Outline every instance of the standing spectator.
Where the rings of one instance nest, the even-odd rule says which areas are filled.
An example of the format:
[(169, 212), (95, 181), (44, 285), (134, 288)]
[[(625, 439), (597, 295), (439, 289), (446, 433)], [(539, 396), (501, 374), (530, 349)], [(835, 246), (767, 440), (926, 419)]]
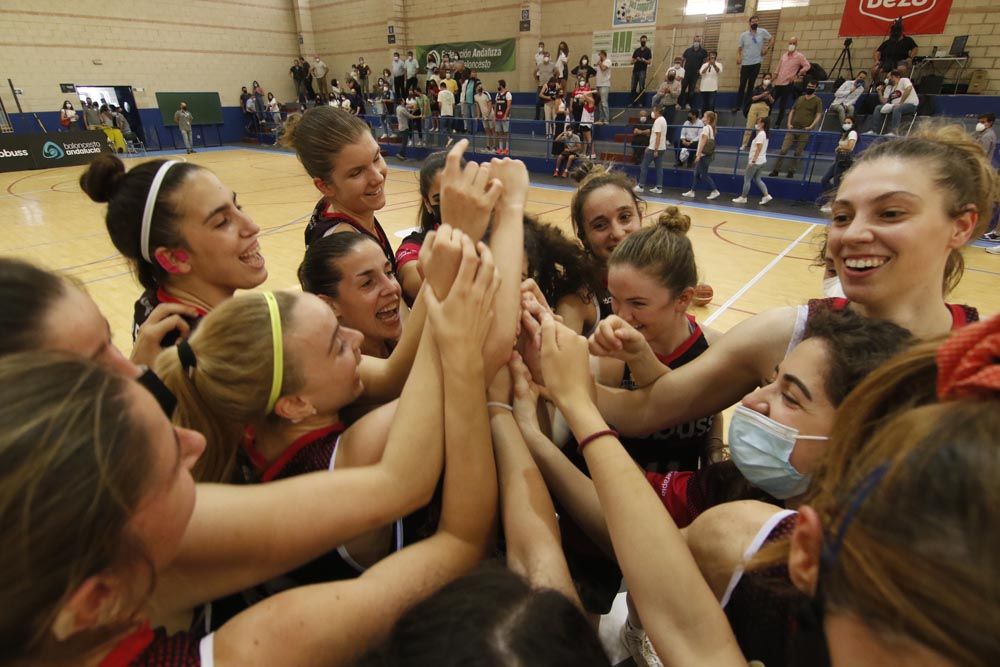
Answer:
[(798, 162), (808, 143), (812, 131), (818, 124), (822, 118), (823, 108), (821, 100), (815, 95), (816, 89), (816, 82), (810, 82), (805, 89), (805, 94), (797, 99), (788, 120), (788, 131), (785, 135), (780, 152), (780, 157), (769, 176), (776, 177), (786, 161), (786, 155), (794, 143), (795, 146), (795, 158), (788, 158), (787, 177), (793, 178)]
[[(455, 97), (449, 86), (442, 86), (439, 91), (438, 96), (438, 101), (440, 108), (440, 128), (443, 133), (454, 133), (454, 115)], [(446, 145), (449, 147), (453, 139), (449, 138)], [(448, 73), (447, 77), (451, 77), (451, 73)]]
[(640, 113), (639, 122), (633, 126), (633, 130), (630, 143), (632, 148), (633, 160), (633, 164), (640, 164), (644, 153), (650, 142), (652, 127), (647, 113), (644, 108)]
[(392, 90), (389, 84), (389, 80), (382, 77), (379, 81), (381, 90), (376, 93), (380, 99), (381, 105), (381, 110), (380, 114), (382, 121), (382, 125), (383, 131), (382, 138), (386, 138), (391, 132), (389, 121), (389, 116), (393, 113), (392, 104), (394, 99)]
[(582, 105), (581, 116), (579, 124), (579, 132), (584, 144), (584, 155), (592, 159), (598, 159), (594, 149), (592, 128), (595, 116), (596, 105), (593, 94), (594, 93), (590, 92), (584, 95), (581, 101)]
[(74, 109), (72, 104), (69, 100), (65, 100), (60, 112), (60, 131), (69, 131), (72, 129), (72, 125), (78, 120), (78, 116)]
[(268, 94), (268, 112), (270, 113), (272, 122), (276, 125), (281, 124), (281, 108), (279, 102), (270, 91)]
[(585, 79), (580, 78), (577, 82), (577, 86), (572, 92), (571, 98), (572, 102), (572, 116), (575, 122), (579, 123), (583, 113), (584, 97), (593, 93)]
[[(253, 81), (252, 93), (253, 93), (255, 105), (256, 117), (258, 124), (264, 120), (264, 114), (267, 109), (267, 105), (265, 101), (264, 91), (261, 85), (257, 81)], [(302, 68), (308, 67), (303, 59), (302, 62)]]
[(682, 88), (679, 103), (683, 103), (686, 109), (690, 110), (700, 74), (701, 68), (707, 58), (707, 53), (702, 47), (701, 36), (697, 35), (693, 39), (692, 46), (684, 50), (682, 65), (685, 71), (682, 81)]
[(550, 80), (552, 78), (560, 79), (559, 68), (557, 63), (552, 62), (549, 54), (546, 50), (542, 55), (542, 63), (536, 67), (535, 75), (539, 85), (538, 92), (540, 97), (536, 101), (536, 116), (539, 109), (544, 109), (544, 102), (541, 95), (543, 90)]
[(422, 147), (426, 146), (426, 136), (425, 132), (427, 126), (424, 119), (429, 123), (431, 113), (429, 101), (426, 95), (418, 85), (411, 90), (411, 98), (413, 99), (415, 107), (414, 115), (418, 117), (413, 120), (413, 126), (416, 138), (413, 144), (417, 147)]
[(174, 121), (178, 124), (178, 128), (182, 135), (186, 148), (188, 154), (196, 153), (192, 146), (192, 128), (193, 116), (188, 110), (187, 103), (182, 101), (179, 108), (174, 115)]
[[(574, 160), (578, 157), (581, 146), (581, 137), (573, 132), (572, 126), (568, 125), (560, 135), (555, 140), (561, 143), (563, 147), (560, 153), (557, 157), (553, 176), (566, 178)], [(559, 168), (565, 159), (565, 166), (561, 169)]]
[(612, 65), (605, 50), (600, 50), (598, 56), (598, 60), (596, 70), (596, 83), (599, 99), (599, 106), (596, 124), (604, 125), (610, 122), (610, 114), (609, 99), (611, 83)]
[(695, 158), (695, 170), (690, 190), (681, 195), (693, 199), (696, 195), (695, 190), (700, 180), (704, 180), (712, 189), (707, 199), (712, 200), (721, 195), (709, 172), (716, 148), (716, 113), (712, 111), (705, 111), (702, 118), (703, 126), (700, 132)]
[(395, 99), (400, 100), (405, 99), (405, 87), (406, 71), (405, 66), (400, 57), (399, 52), (394, 52), (392, 61), (390, 68)]
[(719, 89), (719, 76), (723, 69), (722, 64), (717, 61), (717, 53), (711, 50), (708, 54), (708, 60), (704, 63), (700, 69), (702, 104), (702, 111), (715, 111), (715, 99)]
[(498, 81), (498, 91), (496, 95), (494, 107), (495, 113), (497, 141), (498, 146), (497, 155), (510, 156), (510, 141), (509, 137), (510, 127), (510, 123), (509, 119), (512, 111), (512, 94), (507, 90), (506, 82), (503, 78)]
[(456, 100), (459, 93), (459, 85), (456, 79), (453, 71), (449, 69), (445, 74), (445, 78), (442, 83), (452, 92), (452, 94), (456, 96)]
[(568, 67), (569, 49), (568, 45), (565, 41), (561, 41), (558, 46), (556, 61), (559, 79), (564, 88), (566, 88), (567, 79), (569, 74)]
[[(297, 98), (300, 104), (304, 104), (306, 101), (305, 72), (303, 70), (303, 64), (299, 58), (295, 58), (291, 67), (289, 73), (293, 80), (296, 90)], [(258, 112), (261, 111), (261, 105), (255, 104)], [(255, 81), (254, 87), (258, 86)]]
[(555, 126), (554, 121), (557, 107), (562, 94), (558, 81), (554, 73), (541, 89), (539, 93), (539, 99), (542, 103), (544, 107), (544, 113), (546, 132), (546, 136), (550, 138), (555, 134)]
[(910, 79), (906, 78), (899, 69), (889, 73), (889, 85), (880, 84), (877, 88), (881, 104), (877, 106), (873, 115), (871, 128), (866, 134), (877, 134), (883, 130), (883, 115), (891, 114), (890, 130), (886, 135), (895, 136), (898, 132), (902, 114), (907, 113), (915, 114), (919, 105), (919, 98)]
[(844, 124), (846, 117), (854, 115), (856, 102), (866, 90), (867, 73), (863, 70), (859, 70), (856, 80), (849, 80), (844, 82), (835, 93), (835, 97), (830, 107), (830, 111), (834, 111), (837, 114), (840, 124)]
[(465, 119), (465, 131), (468, 133), (475, 133), (475, 99), (476, 89), (482, 84), (475, 70), (470, 70), (468, 77), (462, 82), (462, 108)]
[(798, 38), (793, 36), (788, 43), (786, 53), (782, 54), (774, 81), (775, 89), (775, 98), (779, 105), (779, 113), (776, 125), (781, 126), (789, 100), (795, 99), (796, 95), (795, 85), (812, 66), (805, 56), (797, 50)]
[(89, 100), (88, 98), (84, 105), (84, 114), (85, 126), (87, 130), (99, 129), (101, 125), (101, 120), (97, 103)]
[(330, 94), (329, 83), (327, 77), (329, 69), (326, 63), (315, 54), (312, 66), (312, 74), (319, 88), (319, 93), (325, 97)]
[(406, 79), (405, 84), (406, 90), (410, 90), (418, 87), (418, 81), (417, 74), (419, 69), (419, 65), (415, 58), (412, 50), (407, 51), (407, 58), (404, 63), (404, 67)]
[(662, 82), (653, 97), (651, 106), (663, 109), (663, 114), (667, 119), (669, 123), (673, 121), (674, 113), (680, 94), (681, 86), (681, 82), (677, 77), (676, 69), (670, 68), (667, 71)]
[(251, 96), (246, 86), (243, 86), (241, 91), (240, 100), (240, 106), (242, 110), (246, 113), (246, 103), (247, 99)]
[(489, 93), (485, 91), (482, 82), (479, 82), (475, 92), (474, 99), (479, 116), (482, 120), (487, 140), (486, 151), (492, 151), (496, 149), (495, 138), (495, 115), (493, 107), (492, 98)]
[[(542, 64), (546, 62), (547, 53), (545, 51), (545, 47), (544, 42), (539, 42), (537, 51), (534, 57), (535, 66), (534, 75), (536, 83), (536, 90), (539, 95), (543, 86), (549, 77), (542, 77), (540, 71)], [(534, 117), (535, 121), (541, 120), (543, 105), (540, 98), (536, 101)]]
[(644, 35), (640, 35), (640, 46), (634, 50), (631, 59), (633, 65), (631, 81), (631, 93), (632, 101), (631, 106), (636, 107), (641, 106), (642, 95), (645, 88), (646, 75), (648, 67), (652, 60), (651, 50), (647, 47), (647, 37)]
[(588, 85), (590, 85), (590, 79), (596, 75), (596, 70), (589, 63), (589, 56), (583, 55), (579, 60), (578, 65), (571, 70), (571, 74), (578, 79), (585, 79)]
[(311, 66), (305, 57), (300, 57), (302, 69), (304, 73), (304, 78), (307, 100), (315, 100), (316, 94), (313, 84), (314, 79)]
[(898, 20), (891, 25), (889, 38), (882, 42), (873, 53), (874, 62), (871, 72), (874, 82), (882, 81), (885, 75), (905, 64), (908, 68), (918, 51), (918, 46), (912, 38), (903, 34), (902, 20)]
[(650, 161), (655, 165), (657, 178), (656, 186), (650, 190), (651, 193), (658, 194), (662, 193), (663, 177), (663, 169), (662, 162), (663, 156), (668, 147), (667, 136), (667, 121), (661, 114), (659, 109), (654, 107), (651, 114), (653, 119), (650, 141), (645, 151), (640, 168), (640, 173), (638, 182), (634, 189), (639, 193), (643, 192)]
[(695, 110), (689, 110), (687, 113), (687, 119), (683, 124), (680, 135), (679, 142), (676, 152), (677, 155), (674, 167), (681, 167), (685, 165), (690, 168), (694, 162), (697, 145), (700, 135), (701, 130), (704, 125)]
[(766, 205), (772, 199), (762, 178), (762, 173), (767, 157), (767, 151), (769, 140), (770, 121), (768, 117), (759, 117), (755, 123), (756, 135), (751, 144), (744, 179), (743, 188), (740, 196), (732, 200), (734, 203), (743, 204), (748, 202), (747, 198), (752, 182), (755, 182), (763, 194), (759, 204)]
[(410, 141), (412, 135), (412, 131), (409, 124), (411, 120), (415, 118), (413, 113), (414, 107), (401, 99), (396, 108), (396, 113), (398, 124), (398, 134), (401, 139), (400, 149), (396, 155), (397, 159), (405, 161), (407, 159), (406, 152), (406, 148)]
[(440, 129), (439, 123), (440, 119), (440, 105), (438, 100), (440, 89), (438, 80), (433, 79), (429, 79), (427, 89), (427, 95), (430, 102), (431, 111), (429, 131), (437, 133)]
[[(988, 159), (992, 162), (995, 156), (997, 143), (997, 137), (993, 128), (996, 116), (992, 111), (978, 115), (974, 138), (983, 150)], [(1000, 242), (1000, 235), (997, 231), (1000, 218), (1000, 203), (994, 202), (993, 216), (988, 226), (988, 231), (982, 236), (983, 240), (994, 242)], [(1000, 245), (986, 250), (992, 254), (1000, 254)]]
[(842, 133), (835, 151), (835, 159), (821, 181), (821, 193), (820, 197), (821, 211), (827, 213), (833, 211), (829, 203), (830, 191), (839, 186), (842, 175), (853, 163), (853, 152), (858, 140), (858, 134), (855, 128), (855, 120), (854, 116), (848, 116), (842, 124)]
[(127, 139), (134, 139), (135, 136), (131, 129), (130, 124), (120, 108), (113, 105), (108, 105), (113, 119), (114, 127), (122, 132), (123, 136)]
[(747, 113), (747, 126), (748, 131), (744, 133), (741, 145), (741, 150), (747, 150), (750, 140), (750, 129), (754, 128), (760, 118), (769, 118), (774, 99), (773, 75), (769, 72), (764, 75), (761, 85), (754, 88), (751, 97), (751, 104)]
[(247, 99), (244, 109), (245, 113), (249, 120), (249, 125), (248, 130), (251, 134), (255, 134), (259, 132), (259, 123), (256, 111), (256, 105), (254, 97), (250, 95)]
[(357, 76), (360, 84), (362, 93), (367, 94), (369, 91), (369, 79), (371, 72), (370, 67), (365, 63), (365, 59), (363, 57), (359, 57), (358, 63), (356, 67)]
[(739, 108), (746, 117), (751, 103), (751, 92), (760, 70), (763, 58), (767, 56), (772, 40), (771, 34), (765, 29), (758, 27), (759, 19), (756, 14), (749, 18), (749, 29), (741, 34), (737, 54), (737, 64), (740, 68), (740, 80), (736, 100), (736, 106), (733, 110), (734, 114)]

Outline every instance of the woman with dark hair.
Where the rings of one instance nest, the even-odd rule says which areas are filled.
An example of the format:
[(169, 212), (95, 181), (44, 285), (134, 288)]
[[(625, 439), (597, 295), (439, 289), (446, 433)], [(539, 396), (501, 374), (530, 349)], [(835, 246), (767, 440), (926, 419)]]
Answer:
[(842, 176), (852, 165), (854, 161), (853, 152), (857, 144), (859, 136), (856, 130), (856, 118), (852, 115), (848, 115), (842, 123), (842, 133), (836, 148), (834, 161), (821, 180), (821, 211), (825, 213), (832, 213), (832, 207), (829, 203), (835, 188), (839, 186)]
[(767, 159), (767, 151), (769, 140), (770, 119), (765, 116), (757, 119), (755, 124), (756, 134), (749, 148), (748, 160), (744, 178), (743, 188), (740, 196), (732, 200), (735, 203), (744, 204), (748, 202), (747, 197), (752, 182), (756, 183), (763, 195), (760, 201), (761, 205), (768, 204), (772, 199), (762, 178), (762, 172)]

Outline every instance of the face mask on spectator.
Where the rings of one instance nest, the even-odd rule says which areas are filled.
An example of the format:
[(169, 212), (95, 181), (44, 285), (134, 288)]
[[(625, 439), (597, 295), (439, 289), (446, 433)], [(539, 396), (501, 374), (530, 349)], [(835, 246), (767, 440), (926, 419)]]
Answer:
[(758, 23), (754, 22), (749, 24), (751, 25), (750, 26), (751, 30), (757, 30), (758, 26)]
[(845, 131), (849, 131), (853, 127), (853, 123), (849, 122), (847, 122), (842, 125), (843, 130)]
[(543, 58), (543, 62), (545, 63), (549, 63), (550, 62), (550, 58), (547, 56)]
[(586, 83), (587, 82), (583, 79), (581, 79), (578, 81), (578, 85), (581, 87), (583, 87)]
[(583, 59), (581, 62), (583, 66), (587, 66), (589, 63), (588, 59)]
[(985, 124), (981, 122), (980, 122), (976, 124), (975, 128), (976, 132), (984, 132), (986, 128)]
[(812, 87), (808, 87), (805, 89), (806, 95), (811, 95), (815, 93), (816, 89)]
[(647, 122), (648, 118), (648, 116), (644, 114), (640, 116), (640, 122), (643, 123)]
[(788, 52), (790, 52), (790, 53), (795, 51), (797, 47), (797, 45), (793, 44), (789, 44), (788, 47)]
[(698, 49), (700, 48), (701, 42), (699, 41), (694, 41), (693, 44), (693, 48)]
[(771, 84), (771, 80), (770, 78), (767, 78), (763, 79), (763, 84), (764, 86), (768, 86)]

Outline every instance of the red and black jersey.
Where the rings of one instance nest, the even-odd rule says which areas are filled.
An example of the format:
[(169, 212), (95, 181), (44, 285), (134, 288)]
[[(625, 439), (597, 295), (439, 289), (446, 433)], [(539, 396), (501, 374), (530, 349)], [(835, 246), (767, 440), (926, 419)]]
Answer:
[(200, 639), (191, 634), (183, 632), (168, 636), (162, 627), (152, 631), (148, 622), (140, 628), (120, 641), (116, 647), (100, 662), (100, 667), (200, 667), (202, 663), (200, 652)]
[(329, 204), (325, 199), (321, 199), (314, 208), (304, 233), (307, 247), (317, 240), (326, 236), (334, 229), (341, 225), (349, 225), (357, 231), (370, 237), (380, 245), (395, 274), (397, 270), (395, 255), (386, 233), (376, 218), (374, 222), (374, 234), (354, 219), (340, 212), (330, 210)]
[[(424, 241), (428, 232), (424, 230), (419, 230), (413, 232), (406, 236), (395, 253), (395, 258), (397, 269), (401, 269), (410, 262), (417, 261)], [(434, 229), (437, 229), (438, 225), (434, 225)]]
[[(132, 336), (135, 342), (140, 326), (146, 321), (154, 309), (161, 303), (184, 303), (168, 293), (161, 287), (154, 289), (147, 289), (135, 303)], [(195, 306), (197, 317), (182, 316), (193, 332), (199, 322), (208, 313), (203, 309)], [(179, 332), (175, 331), (166, 335), (161, 342), (161, 347), (171, 347), (175, 345), (179, 337)]]
[[(714, 415), (708, 415), (698, 419), (661, 430), (643, 437), (620, 437), (622, 444), (637, 463), (647, 471), (660, 472), (671, 470), (697, 470), (700, 457), (709, 444), (709, 438), (714, 422)], [(693, 360), (708, 349), (708, 342), (693, 316), (688, 315), (690, 336), (669, 355), (656, 355), (660, 362), (674, 370)], [(629, 369), (626, 364), (620, 387), (631, 390), (636, 388)]]
[[(975, 322), (979, 322), (979, 314), (977, 309), (971, 306), (958, 304), (946, 304), (952, 316), (952, 330), (958, 329)], [(830, 297), (821, 299), (813, 299), (808, 301), (808, 311), (810, 316), (822, 309), (827, 308), (836, 311), (844, 310), (851, 301), (842, 297)]]
[(614, 314), (611, 295), (607, 287), (607, 279), (605, 278), (603, 282), (603, 289), (595, 295), (597, 300), (599, 315), (599, 319), (602, 320), (610, 315)]
[(696, 471), (671, 471), (666, 473), (646, 472), (647, 478), (678, 527), (682, 528), (689, 525), (704, 511), (719, 504), (739, 500), (757, 500), (783, 507), (782, 502), (749, 483), (731, 460), (706, 465)]

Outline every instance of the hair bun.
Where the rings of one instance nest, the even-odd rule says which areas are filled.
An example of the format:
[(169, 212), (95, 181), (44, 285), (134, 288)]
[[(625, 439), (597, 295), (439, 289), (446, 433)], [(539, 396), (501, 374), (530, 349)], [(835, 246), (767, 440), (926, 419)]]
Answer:
[(105, 203), (112, 199), (125, 176), (126, 171), (124, 163), (116, 156), (110, 153), (102, 153), (91, 162), (88, 167), (80, 177), (80, 187), (94, 202)]
[(591, 176), (598, 176), (607, 172), (604, 166), (589, 160), (581, 160), (573, 170), (570, 175), (573, 181), (579, 184)]
[(677, 206), (668, 206), (658, 217), (657, 224), (665, 228), (669, 231), (681, 234), (686, 234), (689, 230), (691, 226), (691, 220), (689, 216), (682, 213)]

